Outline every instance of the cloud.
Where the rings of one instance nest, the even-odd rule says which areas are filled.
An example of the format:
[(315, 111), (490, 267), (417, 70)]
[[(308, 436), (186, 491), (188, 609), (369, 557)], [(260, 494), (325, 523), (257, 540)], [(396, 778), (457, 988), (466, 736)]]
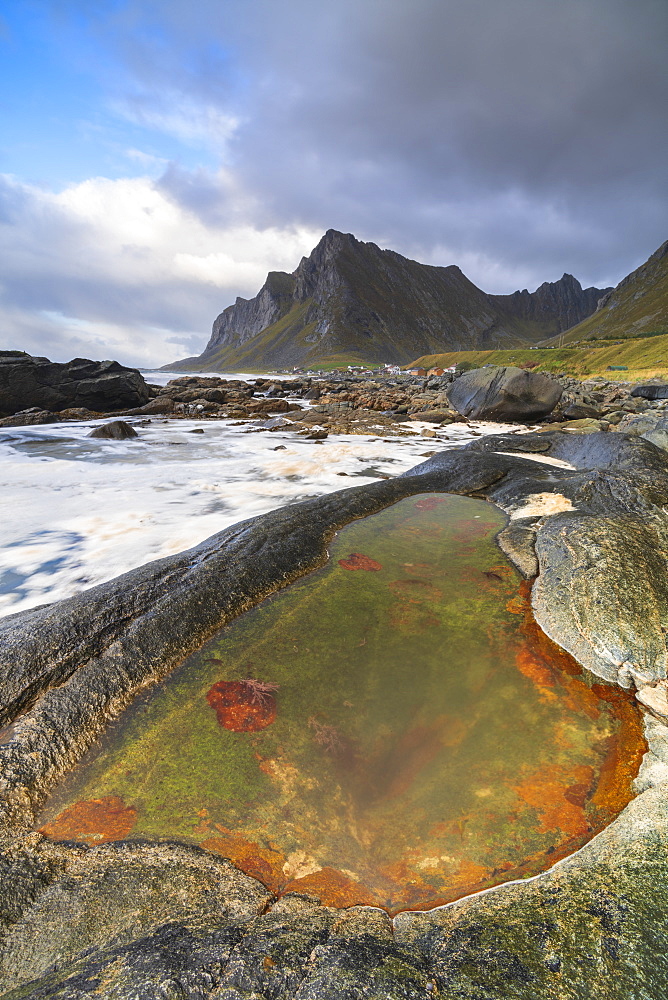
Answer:
[(5, 265), (0, 283), (0, 325), (3, 347), (23, 348), (61, 361), (74, 356), (113, 356), (123, 362), (144, 365), (162, 364), (202, 350), (215, 317), (238, 293), (255, 294), (269, 269), (295, 267), (300, 257), (309, 251), (320, 234), (303, 228), (257, 229), (242, 223), (226, 228), (204, 225), (197, 217), (168, 198), (149, 177), (113, 180), (98, 177), (53, 194), (4, 177), (0, 184), (0, 246)]
[(144, 93), (131, 95), (122, 100), (111, 102), (110, 109), (133, 124), (171, 136), (188, 145), (214, 149), (221, 153), (240, 125), (240, 120), (233, 115), (225, 112), (208, 103), (199, 104), (192, 99), (184, 99), (180, 93), (161, 93), (157, 95)]
[(186, 6), (182, 0), (102, 0), (93, 14), (80, 0), (70, 0), (59, 7), (59, 18), (82, 15), (100, 56), (87, 61), (115, 121), (114, 140), (141, 177), (98, 177), (52, 192), (7, 177), (0, 184), (0, 245), (5, 249), (0, 302), (6, 346), (38, 345), (45, 354), (99, 353), (106, 337), (119, 358), (151, 364), (203, 349), (213, 317), (237, 295), (254, 295), (269, 269), (293, 269), (330, 226), (432, 264), (456, 263), (486, 291), (506, 292), (556, 279), (567, 269), (585, 284), (611, 285), (646, 258), (668, 236), (665, 165), (668, 160), (666, 45), (668, 6), (664, 0), (358, 0), (315, 3), (311, 0), (202, 0)]
[[(587, 282), (617, 280), (665, 239), (668, 217), (663, 178), (668, 150), (665, 109), (668, 104), (668, 77), (665, 72), (668, 8), (662, 0), (464, 0), (338, 0), (334, 5), (299, 0), (216, 3), (203, 0), (193, 10), (176, 1), (159, 5), (163, 28), (182, 41), (182, 54), (195, 51), (205, 34), (225, 42), (232, 53), (222, 87), (217, 72), (182, 73), (179, 84), (239, 116), (227, 164), (248, 196), (248, 210), (257, 226), (299, 224), (323, 230), (331, 226), (427, 259), (439, 248), (449, 255), (438, 263), (461, 262), (465, 257), (489, 260), (492, 267), (470, 276), (481, 283), (508, 273), (511, 283), (488, 290), (511, 291), (513, 272), (536, 284), (570, 269)], [(185, 171), (168, 181), (173, 197), (203, 213), (218, 212), (226, 196), (208, 172)], [(244, 67), (245, 88), (232, 86), (230, 64)], [(147, 53), (141, 61), (156, 82), (166, 68), (151, 69)]]

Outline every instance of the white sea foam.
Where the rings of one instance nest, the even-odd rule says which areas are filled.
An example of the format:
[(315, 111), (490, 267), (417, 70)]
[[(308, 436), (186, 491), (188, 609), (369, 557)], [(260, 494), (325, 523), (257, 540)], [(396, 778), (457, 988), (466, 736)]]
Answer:
[(131, 418), (140, 438), (122, 442), (87, 438), (92, 427), (104, 421), (81, 422), (0, 429), (0, 465), (4, 528), (0, 545), (0, 616), (69, 596), (149, 561), (181, 551), (236, 522), (303, 499), (398, 474), (418, 463), (425, 452), (455, 446), (471, 438), (471, 430), (490, 434), (503, 429), (496, 424), (453, 425), (437, 430), (435, 438), (420, 436), (430, 425), (413, 422), (407, 425), (417, 433), (408, 438), (357, 436), (331, 435), (321, 443), (301, 438), (290, 430), (258, 431), (226, 421), (194, 421)]

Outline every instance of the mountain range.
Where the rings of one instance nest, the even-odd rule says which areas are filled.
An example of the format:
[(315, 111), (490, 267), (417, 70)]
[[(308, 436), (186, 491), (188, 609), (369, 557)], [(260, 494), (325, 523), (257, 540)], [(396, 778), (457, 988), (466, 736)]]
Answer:
[(164, 366), (166, 370), (251, 370), (324, 364), (381, 363), (407, 364), (420, 355), (456, 350), (532, 346), (566, 330), (593, 314), (600, 299), (612, 289), (583, 288), (570, 273), (555, 282), (546, 282), (533, 292), (524, 290), (501, 296), (484, 293), (455, 265), (443, 267), (419, 263), (331, 228), (293, 273), (270, 272), (260, 292), (252, 299), (239, 298), (216, 318), (208, 344), (201, 355)]
[(566, 344), (587, 341), (625, 340), (668, 333), (668, 240), (651, 255), (647, 261), (624, 278), (603, 297), (596, 312), (574, 326), (560, 339)]

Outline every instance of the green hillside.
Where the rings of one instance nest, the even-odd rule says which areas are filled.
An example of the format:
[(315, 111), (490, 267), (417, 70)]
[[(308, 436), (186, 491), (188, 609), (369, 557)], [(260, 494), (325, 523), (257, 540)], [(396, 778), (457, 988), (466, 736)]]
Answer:
[[(623, 341), (594, 347), (527, 349), (452, 352), (423, 356), (415, 360), (411, 367), (446, 367), (464, 363), (476, 368), (487, 364), (520, 366), (525, 363), (537, 364), (532, 370), (568, 374), (581, 378), (600, 376), (613, 380), (630, 381), (642, 381), (656, 377), (668, 379), (668, 333), (657, 335), (636, 336)], [(607, 371), (608, 366), (626, 366), (628, 371)]]

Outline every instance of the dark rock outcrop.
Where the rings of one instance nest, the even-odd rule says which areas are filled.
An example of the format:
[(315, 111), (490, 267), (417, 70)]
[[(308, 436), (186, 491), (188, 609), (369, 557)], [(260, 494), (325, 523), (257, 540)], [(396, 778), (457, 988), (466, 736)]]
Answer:
[(645, 383), (645, 384), (634, 386), (631, 390), (631, 396), (638, 397), (650, 400), (664, 399), (668, 399), (668, 383)]
[(0, 419), (0, 427), (24, 426), (46, 424), (57, 422), (61, 420), (60, 415), (37, 407), (31, 407)]
[(139, 371), (125, 367), (114, 361), (97, 362), (85, 359), (75, 359), (66, 363), (59, 363), (17, 352), (0, 352), (0, 415), (7, 416), (32, 407), (45, 411), (58, 412), (71, 407), (82, 407), (99, 413), (141, 406), (149, 400), (151, 393)]
[(252, 299), (239, 298), (216, 318), (208, 345), (200, 358), (190, 358), (164, 367), (168, 370), (221, 370), (232, 367), (263, 367), (311, 364), (333, 358), (378, 363), (409, 363), (418, 356), (453, 350), (468, 350), (531, 345), (560, 331), (594, 310), (603, 289), (583, 289), (569, 274), (553, 284), (545, 283), (534, 294), (525, 291), (506, 296), (488, 295), (471, 282), (457, 266), (440, 267), (423, 264), (330, 229), (308, 257), (304, 257), (294, 273), (270, 272), (261, 291)]
[(139, 437), (137, 433), (132, 426), (125, 421), (119, 420), (94, 428), (87, 436), (93, 438), (121, 440), (125, 440)]
[(490, 366), (465, 373), (454, 382), (447, 393), (451, 404), (459, 413), (471, 419), (525, 422), (540, 419), (551, 412), (561, 397), (562, 389), (558, 382), (539, 374), (512, 367), (503, 368)]

